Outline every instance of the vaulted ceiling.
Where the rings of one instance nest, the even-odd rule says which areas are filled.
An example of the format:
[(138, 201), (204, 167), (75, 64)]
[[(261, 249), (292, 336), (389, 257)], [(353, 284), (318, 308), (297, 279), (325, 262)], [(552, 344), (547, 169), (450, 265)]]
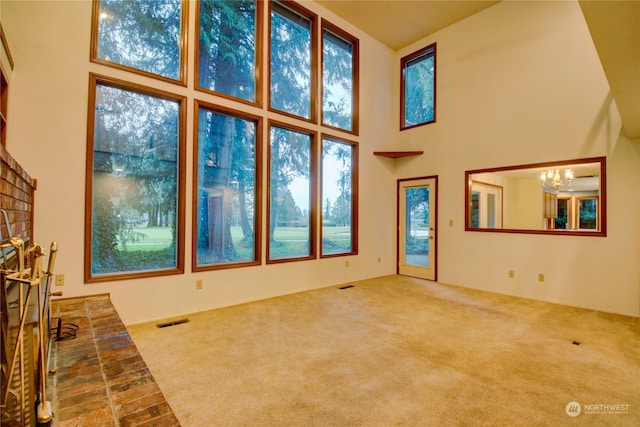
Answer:
[[(580, 4), (621, 116), (626, 135), (630, 138), (640, 138), (640, 1), (617, 1), (579, 0)], [(353, 24), (392, 49), (397, 50), (433, 33), (494, 5), (500, 1), (401, 0), (315, 0), (320, 4)]]
[(415, 41), (455, 23), (499, 2), (495, 0), (491, 1), (468, 1), (384, 0), (315, 0), (320, 4), (335, 13), (394, 50), (397, 50)]

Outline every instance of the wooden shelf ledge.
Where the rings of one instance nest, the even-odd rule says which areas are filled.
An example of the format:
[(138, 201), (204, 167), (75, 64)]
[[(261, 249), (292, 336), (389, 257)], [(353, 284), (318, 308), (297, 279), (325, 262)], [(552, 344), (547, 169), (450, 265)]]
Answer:
[(395, 159), (402, 158), (411, 156), (422, 155), (425, 151), (374, 151), (373, 155)]

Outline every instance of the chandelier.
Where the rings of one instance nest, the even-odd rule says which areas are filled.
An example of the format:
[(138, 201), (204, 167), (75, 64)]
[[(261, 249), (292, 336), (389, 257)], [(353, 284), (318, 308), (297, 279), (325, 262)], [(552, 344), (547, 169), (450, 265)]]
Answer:
[(546, 187), (558, 189), (561, 187), (565, 187), (570, 185), (574, 178), (574, 172), (570, 169), (564, 169), (564, 177), (561, 177), (560, 170), (558, 169), (551, 169), (541, 173), (540, 177), (542, 181), (543, 187)]

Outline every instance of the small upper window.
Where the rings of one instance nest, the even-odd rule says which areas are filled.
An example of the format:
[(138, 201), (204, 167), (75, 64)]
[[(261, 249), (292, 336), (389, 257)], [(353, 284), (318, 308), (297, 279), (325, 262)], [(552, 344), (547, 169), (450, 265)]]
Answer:
[(95, 61), (161, 77), (173, 81), (184, 81), (183, 69), (184, 59), (182, 52), (182, 42), (184, 38), (184, 16), (183, 3), (179, 0), (137, 1), (101, 0), (94, 5), (93, 32), (91, 59)]
[(436, 109), (435, 105), (436, 95), (436, 44), (434, 43), (401, 59), (401, 130), (436, 122)]

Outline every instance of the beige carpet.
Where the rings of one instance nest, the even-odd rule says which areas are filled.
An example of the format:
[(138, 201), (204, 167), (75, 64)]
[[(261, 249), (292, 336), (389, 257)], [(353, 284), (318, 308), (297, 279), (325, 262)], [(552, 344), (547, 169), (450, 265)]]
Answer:
[[(159, 329), (155, 323), (129, 326), (130, 333), (182, 426), (468, 426), (479, 425), (504, 426), (640, 426), (640, 319), (601, 313), (442, 285), (401, 276), (390, 276), (353, 283), (349, 289), (328, 288), (186, 316), (191, 322)], [(581, 414), (571, 418), (565, 409), (570, 402), (578, 402)]]

